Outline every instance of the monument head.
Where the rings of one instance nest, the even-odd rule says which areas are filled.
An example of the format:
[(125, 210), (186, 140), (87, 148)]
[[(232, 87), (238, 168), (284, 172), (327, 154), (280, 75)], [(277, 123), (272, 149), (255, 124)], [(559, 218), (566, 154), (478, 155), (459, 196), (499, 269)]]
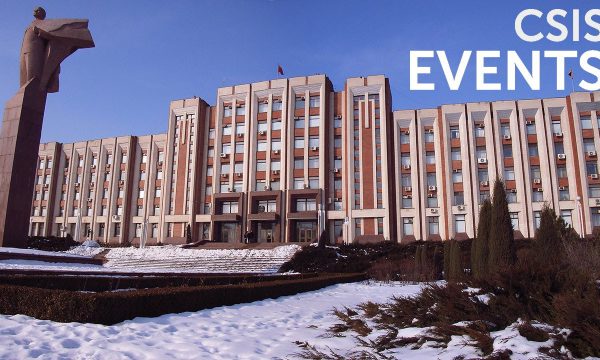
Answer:
[(33, 15), (36, 19), (40, 20), (44, 20), (46, 17), (46, 12), (44, 8), (37, 6), (33, 11)]

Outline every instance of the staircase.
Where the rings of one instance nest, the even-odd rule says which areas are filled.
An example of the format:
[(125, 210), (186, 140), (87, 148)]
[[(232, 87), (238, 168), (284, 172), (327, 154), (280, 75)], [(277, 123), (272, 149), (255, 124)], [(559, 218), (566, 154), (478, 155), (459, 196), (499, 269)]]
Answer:
[(111, 250), (105, 257), (108, 261), (103, 265), (112, 269), (133, 272), (184, 272), (207, 273), (276, 273), (285, 262), (289, 261), (300, 247), (294, 246), (285, 248), (281, 247), (270, 250), (207, 250), (185, 249), (169, 249), (162, 253), (160, 248), (134, 249), (136, 248), (121, 249), (117, 251)]

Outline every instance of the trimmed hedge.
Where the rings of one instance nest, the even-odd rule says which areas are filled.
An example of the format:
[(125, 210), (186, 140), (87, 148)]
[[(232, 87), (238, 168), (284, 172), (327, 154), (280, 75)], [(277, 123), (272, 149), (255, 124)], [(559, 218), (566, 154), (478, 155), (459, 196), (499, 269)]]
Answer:
[(163, 287), (197, 286), (220, 285), (229, 285), (245, 283), (252, 283), (276, 280), (306, 279), (316, 277), (316, 273), (308, 274), (292, 274), (266, 275), (232, 274), (219, 275), (211, 274), (171, 274), (159, 276), (150, 276), (141, 274), (126, 276), (116, 276), (80, 275), (74, 276), (70, 275), (8, 274), (0, 274), (0, 284), (75, 291), (90, 291), (95, 292), (110, 291), (122, 289), (143, 289)]
[(338, 283), (354, 282), (366, 279), (366, 274), (328, 274), (305, 279), (279, 280), (231, 285), (224, 285), (160, 288), (125, 291), (92, 293), (9, 285), (0, 285), (0, 313), (9, 315), (22, 314), (37, 318), (61, 322), (70, 322), (93, 323), (109, 325), (137, 317), (153, 317), (165, 314), (200, 310), (220, 306), (251, 302), (316, 290)]

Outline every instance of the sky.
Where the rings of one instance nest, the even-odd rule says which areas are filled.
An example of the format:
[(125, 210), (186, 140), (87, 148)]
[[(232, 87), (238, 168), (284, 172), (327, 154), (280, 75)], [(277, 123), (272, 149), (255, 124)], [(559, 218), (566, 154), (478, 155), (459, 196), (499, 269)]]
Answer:
[[(454, 72), (464, 50), (501, 50), (504, 56), (489, 63), (499, 67), (499, 75), (489, 77), (489, 81), (499, 81), (506, 89), (505, 52), (514, 49), (528, 65), (532, 50), (597, 50), (597, 44), (585, 41), (553, 43), (545, 39), (535, 43), (528, 43), (520, 39), (514, 31), (515, 16), (524, 9), (535, 8), (545, 13), (550, 9), (562, 8), (570, 12), (566, 24), (571, 32), (572, 9), (581, 9), (581, 37), (589, 29), (583, 21), (584, 13), (598, 3), (590, 1), (410, 1), (378, 0), (363, 1), (271, 0), (181, 0), (177, 1), (139, 0), (54, 0), (50, 1), (4, 0), (0, 3), (0, 99), (4, 104), (19, 88), (19, 53), (24, 30), (32, 19), (32, 9), (39, 4), (45, 8), (49, 18), (88, 18), (96, 48), (79, 50), (62, 63), (60, 78), (60, 92), (48, 96), (41, 141), (70, 142), (116, 136), (154, 134), (166, 131), (169, 104), (172, 100), (197, 96), (214, 105), (218, 87), (262, 81), (277, 78), (277, 64), (282, 65), (286, 77), (327, 74), (337, 91), (343, 89), (345, 78), (381, 74), (390, 78), (394, 109), (430, 108), (452, 103), (565, 96), (571, 89), (570, 79), (566, 79), (566, 91), (556, 91), (555, 63), (542, 61), (541, 90), (534, 91), (517, 75), (516, 91), (476, 91), (474, 59), (469, 63), (460, 90), (449, 90), (437, 58), (422, 62), (432, 68), (432, 74), (422, 79), (437, 84), (434, 91), (411, 91), (409, 84), (409, 55), (411, 50), (445, 50)], [(533, 33), (555, 31), (542, 19), (526, 21), (525, 29)], [(577, 59), (567, 60), (567, 69), (574, 68), (576, 83), (585, 76)]]

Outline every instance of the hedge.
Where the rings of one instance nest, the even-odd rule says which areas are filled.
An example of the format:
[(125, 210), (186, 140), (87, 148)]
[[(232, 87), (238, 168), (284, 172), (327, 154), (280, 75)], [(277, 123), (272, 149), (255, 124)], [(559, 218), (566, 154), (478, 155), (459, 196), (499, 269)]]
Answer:
[(251, 302), (316, 290), (338, 283), (354, 282), (366, 279), (366, 274), (326, 274), (315, 277), (300, 279), (268, 281), (230, 285), (188, 286), (109, 292), (79, 292), (56, 289), (48, 289), (4, 284), (0, 286), (0, 313), (9, 315), (22, 314), (37, 318), (61, 322), (70, 322), (93, 323), (109, 325), (137, 317), (153, 317), (165, 314), (200, 310), (220, 306)]

